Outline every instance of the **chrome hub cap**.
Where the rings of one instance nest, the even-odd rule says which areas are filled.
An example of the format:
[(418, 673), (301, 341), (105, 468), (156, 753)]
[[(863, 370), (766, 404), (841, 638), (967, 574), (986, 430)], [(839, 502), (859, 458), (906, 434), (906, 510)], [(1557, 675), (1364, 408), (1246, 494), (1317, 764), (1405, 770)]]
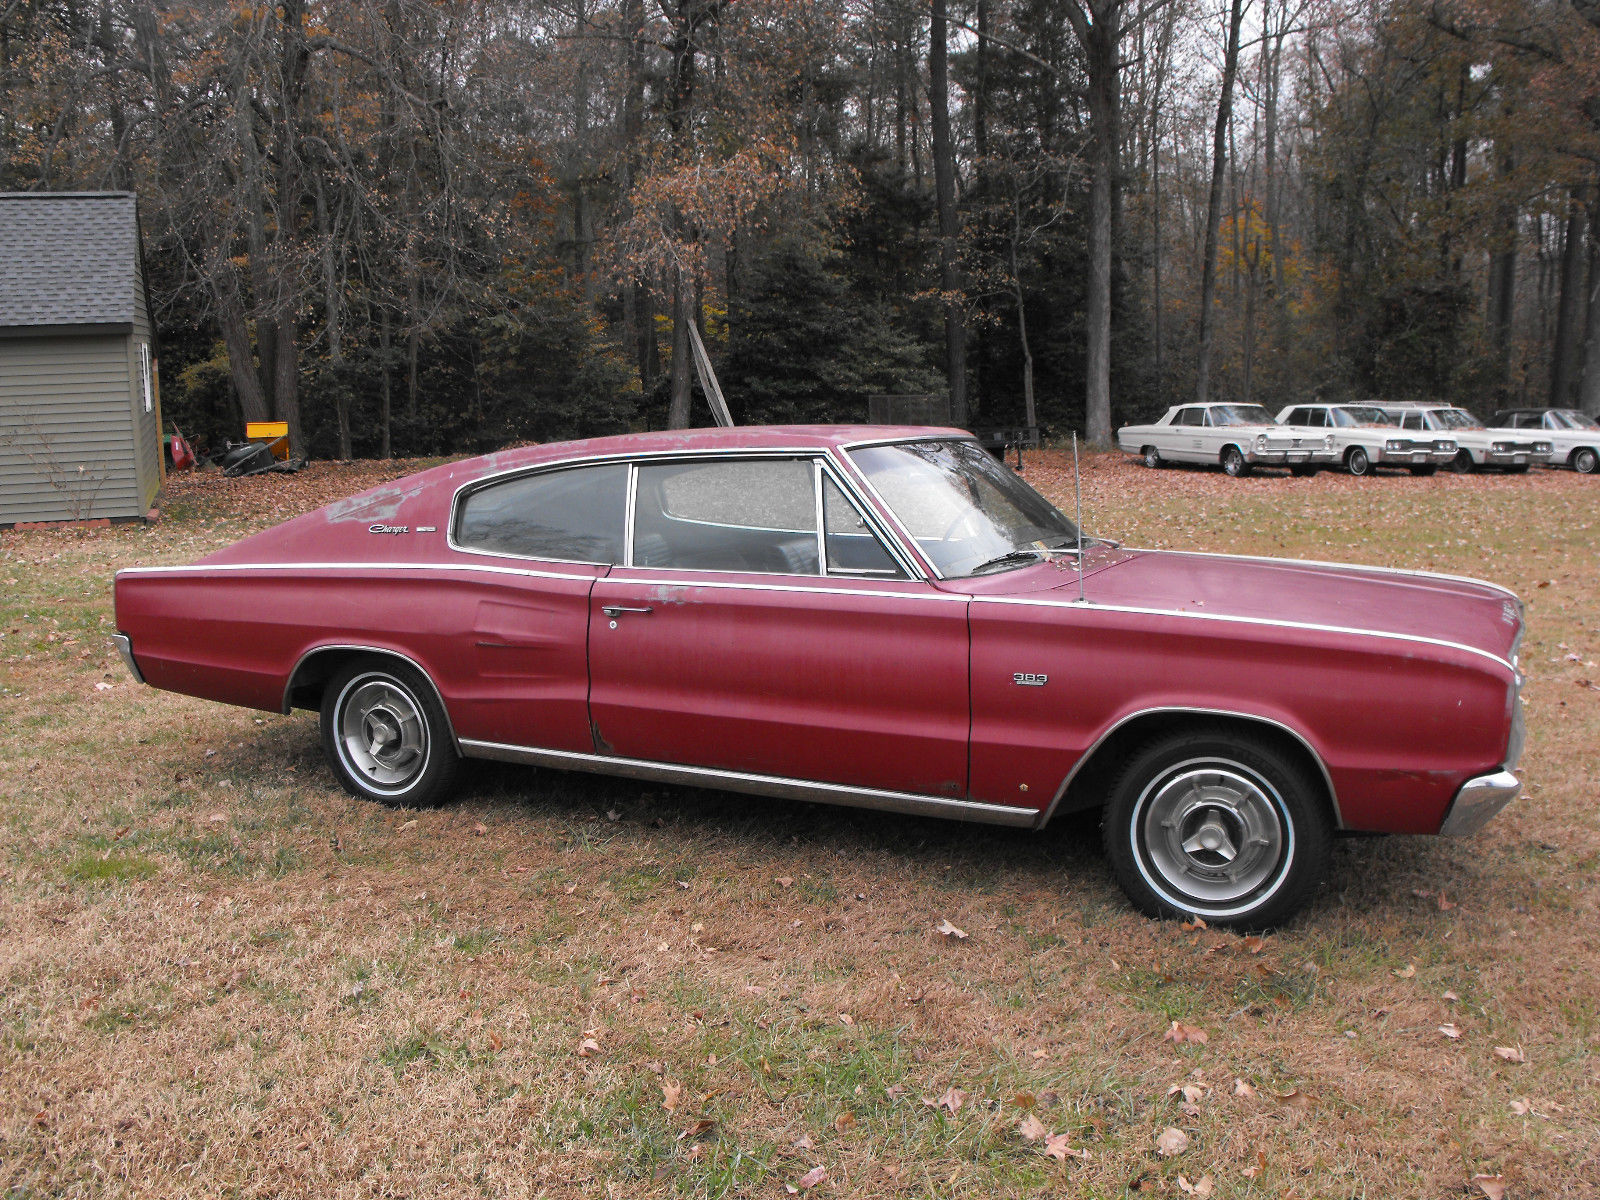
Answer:
[(1193, 905), (1215, 910), (1252, 896), (1282, 877), (1292, 847), (1279, 800), (1268, 784), (1247, 769), (1233, 764), (1186, 764), (1155, 781), (1141, 798), (1135, 818), (1140, 864), (1150, 881), (1177, 906)]
[(418, 702), (410, 692), (388, 677), (368, 677), (352, 681), (339, 700), (339, 747), (350, 771), (369, 786), (387, 790), (402, 790), (419, 776), (427, 763), (428, 733)]

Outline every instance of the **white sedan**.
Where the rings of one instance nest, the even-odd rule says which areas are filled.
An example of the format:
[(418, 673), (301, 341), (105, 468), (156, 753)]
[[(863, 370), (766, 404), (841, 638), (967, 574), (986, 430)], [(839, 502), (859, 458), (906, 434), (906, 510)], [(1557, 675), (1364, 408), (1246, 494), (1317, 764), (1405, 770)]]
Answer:
[(1525, 434), (1536, 429), (1540, 437), (1550, 440), (1552, 450), (1546, 461), (1549, 466), (1570, 468), (1581, 474), (1595, 474), (1600, 468), (1600, 422), (1594, 417), (1574, 409), (1514, 409), (1497, 412), (1489, 424), (1493, 430), (1510, 430)]
[(1276, 422), (1267, 410), (1257, 405), (1219, 403), (1174, 405), (1155, 423), (1124, 426), (1117, 431), (1118, 447), (1124, 451), (1142, 457), (1146, 466), (1158, 468), (1169, 462), (1219, 464), (1229, 476), (1245, 476), (1257, 465), (1286, 466), (1296, 475), (1312, 474), (1321, 467), (1335, 464), (1338, 458), (1332, 434), (1290, 429)]
[(1305, 429), (1315, 435), (1327, 430), (1331, 431), (1338, 460), (1352, 476), (1368, 476), (1376, 465), (1404, 466), (1416, 475), (1431, 475), (1442, 465), (1451, 464), (1459, 450), (1454, 439), (1447, 436), (1417, 432), (1405, 433), (1380, 409), (1369, 405), (1316, 403), (1286, 406), (1276, 418), (1287, 426)]
[(1524, 473), (1534, 463), (1546, 461), (1553, 452), (1552, 442), (1541, 433), (1522, 430), (1508, 431), (1487, 429), (1476, 417), (1459, 407), (1423, 402), (1394, 402), (1377, 405), (1404, 430), (1443, 434), (1456, 440), (1458, 451), (1449, 469), (1462, 474), (1492, 466), (1509, 473)]

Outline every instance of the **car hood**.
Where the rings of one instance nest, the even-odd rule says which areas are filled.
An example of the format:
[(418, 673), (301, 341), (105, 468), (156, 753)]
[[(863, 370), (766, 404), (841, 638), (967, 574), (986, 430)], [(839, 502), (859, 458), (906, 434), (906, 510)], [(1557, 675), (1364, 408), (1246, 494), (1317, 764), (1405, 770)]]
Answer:
[[(1398, 572), (1357, 566), (1165, 551), (1130, 552), (1086, 575), (1086, 600), (1091, 604), (1158, 610), (1178, 610), (1206, 616), (1247, 618), (1427, 638), (1470, 646), (1510, 662), (1522, 625), (1520, 601), (1509, 591), (1488, 583), (1431, 574)], [(1052, 591), (1077, 590), (1076, 574), (1069, 574)]]

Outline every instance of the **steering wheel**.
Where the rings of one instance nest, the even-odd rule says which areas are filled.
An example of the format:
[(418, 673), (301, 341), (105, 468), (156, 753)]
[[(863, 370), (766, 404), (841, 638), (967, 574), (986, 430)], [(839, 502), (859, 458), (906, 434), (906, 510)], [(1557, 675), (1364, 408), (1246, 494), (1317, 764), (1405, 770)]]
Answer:
[(943, 541), (950, 541), (957, 530), (964, 525), (972, 526), (970, 532), (975, 534), (979, 532), (974, 522), (975, 510), (970, 508), (963, 508), (945, 529), (938, 540)]

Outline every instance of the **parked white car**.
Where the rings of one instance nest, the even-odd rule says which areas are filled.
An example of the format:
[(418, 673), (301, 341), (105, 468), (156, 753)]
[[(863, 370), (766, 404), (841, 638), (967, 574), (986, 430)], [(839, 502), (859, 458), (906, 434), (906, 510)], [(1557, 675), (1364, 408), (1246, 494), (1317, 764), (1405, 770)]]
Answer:
[(1594, 417), (1574, 409), (1534, 409), (1503, 410), (1496, 413), (1490, 423), (1490, 428), (1525, 434), (1537, 431), (1537, 436), (1548, 439), (1552, 445), (1552, 452), (1546, 461), (1549, 466), (1570, 468), (1581, 474), (1594, 474), (1600, 467), (1600, 423)]
[(1450, 464), (1450, 470), (1464, 474), (1488, 466), (1515, 473), (1526, 472), (1530, 464), (1547, 460), (1554, 449), (1548, 439), (1519, 431), (1512, 433), (1487, 429), (1472, 413), (1458, 407), (1420, 402), (1394, 402), (1377, 405), (1404, 430), (1444, 434), (1454, 439), (1458, 446), (1457, 454)]
[(1454, 438), (1440, 434), (1405, 432), (1379, 408), (1370, 405), (1314, 403), (1287, 406), (1276, 416), (1279, 423), (1317, 435), (1331, 431), (1338, 462), (1353, 476), (1366, 476), (1378, 465), (1403, 466), (1418, 476), (1432, 475), (1441, 465), (1449, 464), (1456, 456), (1458, 447)]
[(1174, 462), (1220, 464), (1229, 476), (1245, 476), (1257, 465), (1286, 466), (1295, 474), (1309, 474), (1338, 460), (1331, 434), (1292, 430), (1278, 424), (1267, 410), (1257, 405), (1219, 403), (1174, 405), (1155, 423), (1124, 426), (1117, 433), (1119, 449), (1142, 457), (1147, 467), (1156, 468)]

